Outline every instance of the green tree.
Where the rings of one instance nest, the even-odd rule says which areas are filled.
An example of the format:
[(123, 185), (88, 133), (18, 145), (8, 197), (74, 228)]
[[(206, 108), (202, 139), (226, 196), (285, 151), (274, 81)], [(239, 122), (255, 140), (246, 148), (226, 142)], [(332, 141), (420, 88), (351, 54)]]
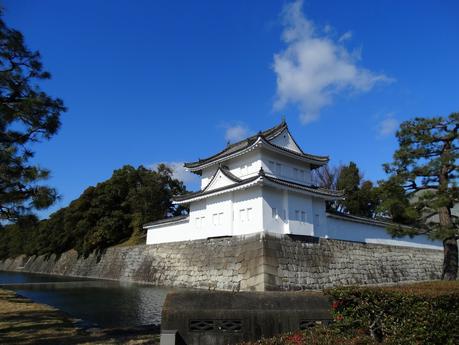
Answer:
[(350, 162), (348, 166), (343, 166), (339, 173), (336, 184), (337, 189), (344, 191), (345, 199), (336, 203), (336, 210), (354, 215), (368, 217), (374, 217), (377, 206), (378, 206), (379, 200), (376, 189), (374, 187), (372, 182), (368, 180), (364, 180), (357, 166), (354, 162)]
[(392, 227), (388, 230), (395, 236), (426, 234), (433, 239), (439, 239), (443, 241), (444, 249), (444, 260), (442, 278), (448, 280), (453, 280), (457, 278), (458, 263), (458, 249), (457, 240), (459, 236), (458, 223), (452, 216), (451, 209), (459, 199), (459, 193), (456, 185), (459, 171), (457, 163), (459, 156), (458, 143), (459, 113), (453, 113), (447, 117), (419, 118), (403, 122), (396, 134), (399, 143), (399, 147), (394, 154), (392, 163), (385, 164), (384, 169), (389, 176), (388, 180), (381, 184), (380, 189), (384, 196), (381, 208), (395, 219), (414, 226), (410, 228), (404, 227)]
[(23, 36), (19, 31), (9, 28), (1, 18), (2, 13), (0, 9), (0, 220), (18, 221), (20, 217), (29, 214), (35, 209), (46, 208), (55, 201), (57, 195), (54, 189), (38, 183), (49, 177), (49, 171), (28, 163), (33, 156), (30, 144), (51, 138), (58, 131), (60, 124), (60, 114), (66, 110), (61, 99), (53, 98), (40, 90), (37, 82), (51, 78), (50, 74), (43, 69), (39, 52), (30, 50), (25, 46)]
[(43, 255), (59, 254), (72, 249), (76, 249), (80, 255), (86, 256), (93, 252), (98, 253), (109, 247), (123, 242), (133, 237), (139, 239), (145, 234), (142, 227), (145, 223), (171, 216), (178, 215), (187, 210), (182, 207), (177, 207), (171, 203), (171, 196), (185, 193), (186, 189), (181, 181), (173, 178), (171, 169), (161, 163), (154, 171), (141, 166), (137, 168), (128, 165), (114, 171), (111, 178), (85, 190), (78, 199), (72, 201), (70, 205), (55, 212), (47, 219), (39, 222), (31, 216), (26, 223), (25, 218), (21, 218), (21, 224), (6, 225), (4, 230), (0, 232), (0, 258), (15, 256), (25, 253), (30, 255), (34, 254)]

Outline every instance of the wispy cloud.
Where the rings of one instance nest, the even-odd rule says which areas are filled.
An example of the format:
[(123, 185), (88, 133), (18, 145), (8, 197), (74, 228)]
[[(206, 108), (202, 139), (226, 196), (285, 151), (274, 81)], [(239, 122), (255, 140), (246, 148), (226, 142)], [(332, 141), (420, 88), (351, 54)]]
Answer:
[(352, 32), (347, 32), (337, 39), (334, 37), (332, 28), (328, 25), (322, 30), (318, 30), (312, 21), (305, 17), (302, 11), (302, 0), (298, 0), (285, 6), (282, 13), (284, 28), (282, 35), (282, 39), (286, 46), (284, 50), (274, 55), (273, 67), (277, 80), (277, 90), (274, 105), (274, 110), (279, 110), (290, 104), (298, 105), (300, 112), (300, 119), (304, 125), (318, 119), (322, 108), (332, 103), (335, 95), (344, 92), (365, 92), (370, 90), (378, 83), (387, 83), (393, 80), (385, 75), (376, 73), (357, 65), (361, 55), (359, 51), (350, 51), (342, 44), (352, 38)]
[(338, 40), (339, 43), (341, 43), (345, 41), (350, 40), (352, 37), (352, 32), (350, 31), (348, 31), (342, 35), (341, 36)]
[(159, 163), (153, 163), (149, 165), (148, 166), (149, 169), (156, 170), (159, 164), (163, 163), (164, 164), (165, 164), (172, 169), (173, 173), (173, 177), (177, 179), (182, 181), (185, 185), (189, 186), (193, 186), (199, 182), (199, 176), (188, 171), (186, 171), (183, 165), (185, 163), (181, 162), (161, 162)]
[(399, 122), (392, 114), (388, 114), (383, 120), (379, 122), (378, 127), (378, 135), (381, 137), (385, 137), (394, 134), (398, 128), (399, 124)]
[(248, 126), (242, 123), (236, 123), (238, 124), (230, 125), (224, 125), (225, 131), (225, 140), (231, 143), (233, 143), (241, 140), (244, 139), (249, 136), (249, 132)]

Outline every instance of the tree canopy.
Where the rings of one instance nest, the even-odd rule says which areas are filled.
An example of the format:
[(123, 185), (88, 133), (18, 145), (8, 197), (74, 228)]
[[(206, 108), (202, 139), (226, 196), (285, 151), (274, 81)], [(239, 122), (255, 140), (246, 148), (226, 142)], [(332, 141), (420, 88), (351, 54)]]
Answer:
[(335, 190), (340, 190), (344, 192), (344, 200), (340, 200), (327, 202), (327, 210), (341, 212), (358, 216), (370, 217), (374, 217), (377, 208), (379, 204), (379, 199), (377, 191), (372, 182), (364, 179), (362, 174), (357, 166), (355, 162), (351, 162), (347, 165), (340, 165), (335, 167), (325, 166), (315, 171), (313, 175), (313, 182), (317, 185), (324, 188)]
[(25, 45), (23, 36), (19, 31), (9, 28), (1, 18), (2, 13), (0, 8), (0, 222), (5, 220), (17, 222), (19, 218), (30, 214), (35, 209), (46, 208), (55, 201), (57, 194), (55, 190), (40, 183), (49, 177), (49, 171), (29, 163), (34, 154), (31, 148), (32, 143), (51, 138), (58, 130), (60, 126), (60, 114), (66, 110), (61, 100), (48, 95), (39, 88), (38, 82), (51, 78), (50, 74), (43, 69), (39, 52), (29, 50)]
[(99, 252), (110, 246), (115, 245), (127, 240), (132, 236), (143, 234), (142, 225), (148, 222), (180, 214), (185, 211), (182, 207), (175, 207), (171, 202), (172, 195), (185, 193), (186, 189), (181, 181), (173, 178), (171, 169), (162, 164), (154, 171), (141, 166), (136, 169), (128, 165), (114, 171), (111, 178), (85, 190), (78, 199), (71, 202), (69, 206), (61, 209), (51, 215), (48, 219), (38, 222), (24, 218), (20, 223), (6, 226), (4, 230), (0, 232), (0, 257), (9, 257), (24, 253), (29, 255), (36, 254), (58, 254), (71, 249), (76, 249), (80, 255), (87, 255), (92, 252)]
[(413, 224), (413, 228), (401, 227), (393, 227), (389, 229), (394, 236), (425, 234), (434, 239), (443, 240), (445, 251), (443, 274), (444, 279), (456, 279), (458, 254), (457, 241), (459, 235), (458, 220), (453, 218), (451, 211), (455, 203), (459, 203), (459, 191), (457, 187), (457, 179), (459, 175), (459, 168), (457, 164), (459, 156), (459, 139), (458, 135), (459, 121), (459, 113), (454, 113), (446, 117), (418, 118), (403, 122), (396, 134), (400, 146), (393, 155), (393, 162), (384, 165), (384, 169), (389, 176), (388, 181), (381, 181), (380, 188), (383, 198), (381, 209), (394, 219), (409, 224)]

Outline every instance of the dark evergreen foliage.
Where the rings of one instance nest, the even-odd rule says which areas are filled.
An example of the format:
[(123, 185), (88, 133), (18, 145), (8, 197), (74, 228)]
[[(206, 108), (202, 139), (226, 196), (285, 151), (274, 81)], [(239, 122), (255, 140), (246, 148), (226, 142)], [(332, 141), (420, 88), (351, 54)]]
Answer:
[(23, 35), (19, 31), (9, 28), (1, 18), (2, 13), (0, 8), (0, 222), (7, 220), (17, 222), (21, 217), (31, 214), (34, 209), (42, 209), (47, 207), (55, 201), (57, 194), (54, 189), (38, 183), (48, 178), (49, 171), (29, 163), (34, 154), (30, 147), (32, 143), (51, 138), (58, 130), (60, 126), (60, 114), (66, 110), (61, 99), (54, 98), (41, 91), (37, 82), (51, 78), (50, 74), (43, 69), (39, 52), (29, 51), (24, 43)]
[(345, 199), (336, 203), (336, 208), (338, 211), (347, 213), (358, 216), (370, 217), (371, 218), (375, 216), (376, 207), (378, 207), (379, 201), (378, 195), (374, 187), (372, 182), (368, 180), (364, 180), (357, 166), (354, 162), (350, 162), (348, 166), (343, 166), (340, 171), (338, 176), (336, 185), (338, 190), (344, 191)]
[(161, 163), (155, 172), (141, 166), (136, 169), (128, 165), (114, 172), (111, 178), (85, 190), (78, 199), (71, 202), (69, 206), (61, 209), (51, 215), (48, 220), (38, 221), (30, 217), (24, 219), (19, 223), (6, 226), (0, 233), (0, 258), (10, 257), (25, 253), (29, 255), (38, 254), (58, 254), (71, 249), (76, 249), (80, 255), (86, 256), (92, 252), (99, 252), (110, 246), (115, 245), (128, 239), (134, 234), (143, 232), (142, 225), (148, 222), (180, 214), (187, 211), (181, 207), (175, 207), (171, 202), (172, 195), (181, 194), (187, 191), (182, 182), (173, 178), (171, 169)]
[(389, 176), (388, 180), (380, 183), (380, 192), (382, 196), (382, 203), (380, 209), (397, 221), (413, 225), (413, 228), (392, 227), (388, 230), (395, 236), (426, 234), (435, 239), (443, 240), (445, 251), (443, 274), (444, 279), (453, 280), (457, 278), (458, 260), (458, 251), (457, 240), (459, 236), (459, 225), (458, 220), (453, 218), (451, 211), (454, 205), (459, 202), (459, 191), (457, 187), (457, 179), (459, 175), (459, 167), (457, 163), (459, 156), (459, 113), (453, 113), (447, 117), (417, 118), (402, 123), (396, 135), (399, 142), (399, 148), (394, 154), (393, 163), (383, 165)]

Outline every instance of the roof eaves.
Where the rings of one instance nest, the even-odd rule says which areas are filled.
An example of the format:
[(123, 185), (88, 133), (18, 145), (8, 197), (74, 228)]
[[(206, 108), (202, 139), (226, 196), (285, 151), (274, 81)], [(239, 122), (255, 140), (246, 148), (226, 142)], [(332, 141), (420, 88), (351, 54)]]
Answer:
[(369, 218), (368, 217), (358, 216), (347, 214), (341, 212), (327, 211), (327, 216), (343, 219), (350, 221), (355, 221), (374, 225), (383, 226), (395, 226), (408, 229), (413, 229), (413, 227), (393, 222), (389, 220), (381, 220)]
[(174, 198), (171, 199), (176, 202), (184, 202), (184, 201), (193, 199), (222, 192), (226, 190), (229, 190), (233, 188), (240, 187), (255, 181), (259, 178), (260, 178), (260, 174), (255, 175), (255, 176), (248, 178), (227, 186), (225, 186), (207, 191), (200, 191), (186, 194), (172, 197)]
[(270, 176), (266, 176), (266, 179), (272, 182), (292, 188), (296, 188), (315, 194), (332, 198), (339, 199), (343, 198), (343, 193), (340, 191), (335, 191), (322, 188), (312, 185), (306, 185), (290, 181), (277, 178)]
[(141, 228), (145, 228), (153, 226), (166, 224), (178, 222), (185, 221), (189, 218), (189, 215), (182, 215), (178, 216), (162, 219), (144, 224)]
[(310, 154), (300, 153), (272, 143), (266, 139), (262, 138), (264, 143), (271, 146), (276, 149), (283, 151), (302, 158), (308, 159), (312, 161), (316, 161), (318, 165), (319, 164), (322, 165), (328, 163), (330, 157), (326, 156), (318, 156)]

